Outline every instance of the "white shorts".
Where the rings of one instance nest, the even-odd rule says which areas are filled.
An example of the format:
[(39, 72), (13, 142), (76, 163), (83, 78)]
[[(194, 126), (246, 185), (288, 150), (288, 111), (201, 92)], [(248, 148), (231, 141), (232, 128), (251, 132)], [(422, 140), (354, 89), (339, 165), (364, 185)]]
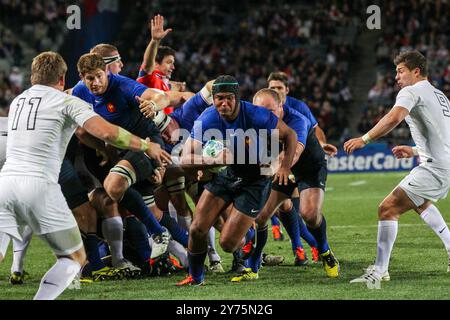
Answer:
[(416, 206), (421, 206), (427, 199), (435, 202), (446, 197), (450, 187), (450, 170), (440, 169), (423, 165), (416, 167), (397, 185), (403, 189)]
[(36, 235), (43, 235), (69, 229), (77, 228), (77, 223), (63, 195), (59, 184), (52, 183), (41, 178), (18, 176), (0, 176), (0, 232), (6, 233), (22, 242), (21, 232), (18, 231), (20, 227), (28, 224)]

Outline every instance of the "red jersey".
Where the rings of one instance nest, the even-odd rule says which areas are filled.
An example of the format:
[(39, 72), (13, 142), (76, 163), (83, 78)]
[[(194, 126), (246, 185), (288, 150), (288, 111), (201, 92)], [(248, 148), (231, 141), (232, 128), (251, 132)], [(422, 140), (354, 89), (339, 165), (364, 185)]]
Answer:
[[(166, 91), (170, 91), (170, 86), (169, 81), (160, 70), (155, 70), (151, 73), (149, 74), (141, 68), (137, 79), (137, 82), (141, 83), (150, 88), (161, 89), (159, 90)], [(173, 112), (173, 107), (167, 107), (164, 109), (164, 113), (169, 114)]]

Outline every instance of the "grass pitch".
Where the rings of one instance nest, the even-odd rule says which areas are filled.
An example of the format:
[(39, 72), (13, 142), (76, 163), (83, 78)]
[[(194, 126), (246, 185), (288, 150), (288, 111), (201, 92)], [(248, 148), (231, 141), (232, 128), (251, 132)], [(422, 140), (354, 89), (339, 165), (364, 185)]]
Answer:
[[(66, 290), (59, 299), (146, 299), (159, 300), (214, 299), (221, 300), (236, 299), (280, 300), (331, 299), (408, 299), (450, 299), (450, 274), (446, 273), (447, 265), (447, 255), (441, 241), (416, 213), (410, 212), (404, 215), (400, 221), (398, 235), (391, 258), (390, 270), (391, 282), (382, 282), (380, 290), (370, 290), (363, 284), (349, 284), (350, 280), (362, 274), (367, 266), (373, 263), (376, 255), (377, 219), (377, 205), (407, 173), (366, 174), (343, 174), (329, 175), (324, 210), (327, 219), (329, 242), (341, 264), (341, 276), (337, 279), (327, 279), (321, 264), (314, 264), (306, 268), (293, 267), (294, 258), (291, 251), (289, 240), (282, 242), (274, 242), (270, 236), (265, 252), (284, 255), (286, 258), (283, 264), (277, 267), (262, 267), (259, 280), (253, 282), (230, 283), (231, 274), (208, 274), (206, 278), (207, 285), (203, 287), (188, 287), (178, 288), (173, 285), (185, 276), (179, 275), (162, 278), (149, 278), (141, 280), (115, 281), (82, 285), (80, 290)], [(0, 265), (0, 299), (31, 299), (38, 288), (40, 279), (46, 271), (55, 261), (51, 253), (41, 240), (34, 238), (28, 252), (24, 268), (32, 275), (23, 286), (12, 286), (7, 282), (12, 256), (10, 248), (4, 261)], [(438, 206), (448, 224), (450, 221), (450, 199), (439, 201)], [(228, 270), (231, 264), (231, 256), (220, 251), (224, 266)], [(306, 252), (311, 256), (309, 248), (305, 243)]]

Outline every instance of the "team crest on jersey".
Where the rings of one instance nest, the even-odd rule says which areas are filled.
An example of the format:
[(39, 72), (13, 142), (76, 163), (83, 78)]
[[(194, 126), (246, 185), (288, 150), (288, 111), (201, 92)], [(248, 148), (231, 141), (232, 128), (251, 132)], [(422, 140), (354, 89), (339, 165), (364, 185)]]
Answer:
[(115, 106), (111, 103), (108, 103), (107, 106), (107, 110), (111, 113), (115, 112), (116, 110)]

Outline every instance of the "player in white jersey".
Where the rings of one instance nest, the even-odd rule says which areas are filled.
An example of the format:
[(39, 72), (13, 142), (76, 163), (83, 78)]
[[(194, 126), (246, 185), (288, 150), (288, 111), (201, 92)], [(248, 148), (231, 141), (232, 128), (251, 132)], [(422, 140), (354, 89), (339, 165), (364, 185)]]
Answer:
[(59, 54), (52, 52), (44, 52), (34, 58), (31, 67), (31, 79), (32, 87), (14, 99), (10, 107), (8, 122), (8, 133), (6, 161), (0, 173), (0, 232), (4, 232), (21, 241), (20, 226), (29, 225), (34, 233), (46, 241), (57, 257), (57, 262), (43, 277), (35, 299), (54, 299), (61, 294), (73, 280), (86, 260), (86, 256), (76, 222), (65, 200), (58, 182), (59, 171), (69, 140), (78, 125), (93, 135), (116, 147), (136, 151), (143, 151), (150, 157), (162, 162), (171, 162), (169, 155), (156, 144), (139, 138), (125, 130), (109, 123), (94, 112), (91, 106), (80, 99), (63, 93), (67, 65)]
[(364, 275), (351, 281), (351, 283), (364, 282), (374, 282), (390, 279), (388, 269), (390, 256), (397, 233), (399, 216), (413, 208), (441, 239), (449, 255), (449, 265), (447, 271), (450, 272), (450, 232), (439, 210), (432, 203), (447, 196), (450, 184), (450, 103), (447, 97), (427, 81), (427, 65), (426, 58), (416, 50), (400, 53), (394, 60), (396, 67), (396, 80), (401, 88), (397, 96), (394, 107), (367, 133), (362, 137), (351, 139), (344, 144), (345, 151), (350, 153), (383, 136), (392, 130), (404, 119), (409, 125), (416, 147), (404, 146), (394, 147), (392, 151), (397, 158), (420, 156), (420, 165), (412, 170), (386, 198), (379, 204), (378, 215), (379, 219), (378, 230), (378, 245), (375, 265), (369, 267)]

